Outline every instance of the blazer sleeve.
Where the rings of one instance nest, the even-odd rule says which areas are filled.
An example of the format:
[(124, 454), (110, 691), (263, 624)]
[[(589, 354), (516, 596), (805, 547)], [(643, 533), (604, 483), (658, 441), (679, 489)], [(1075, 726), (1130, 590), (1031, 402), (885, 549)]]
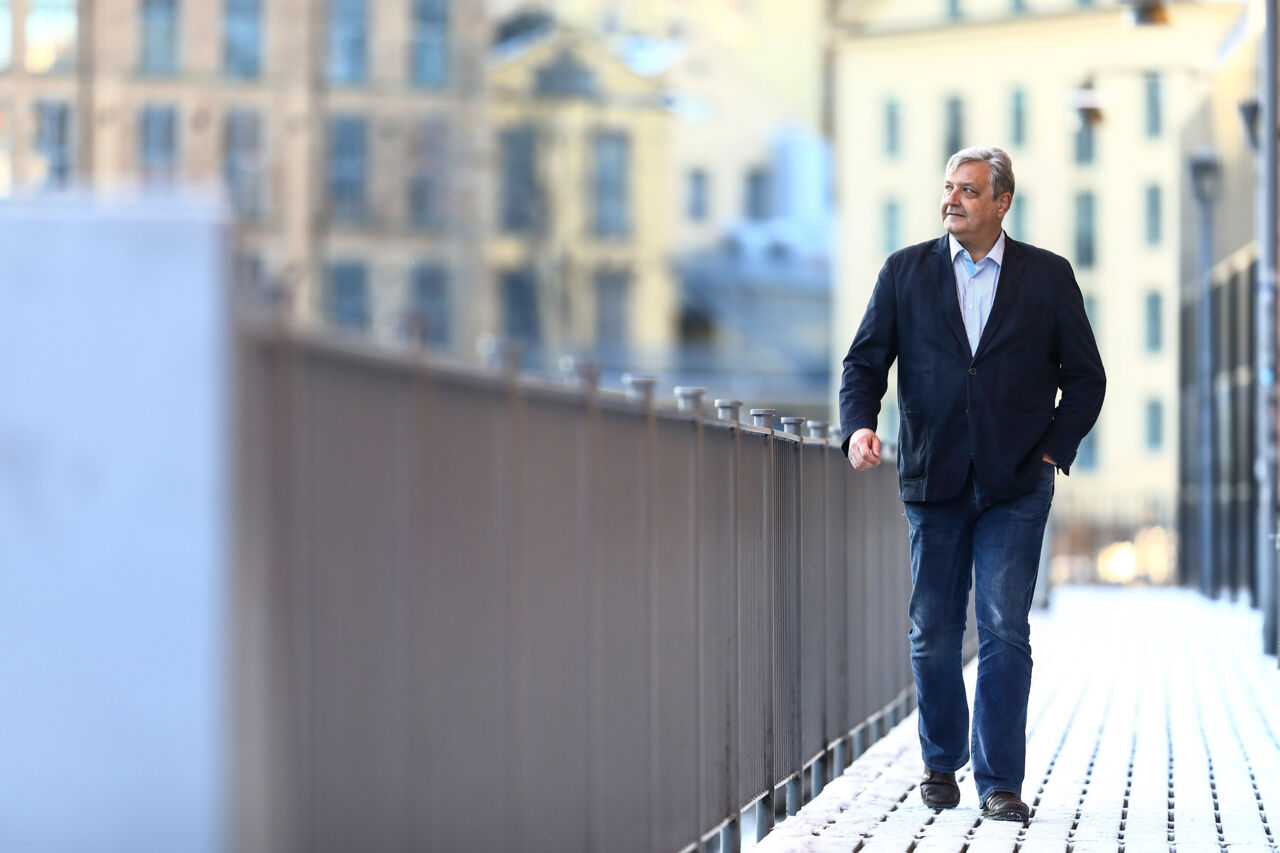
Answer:
[(1061, 285), (1056, 289), (1058, 297), (1056, 333), (1055, 338), (1060, 362), (1059, 385), (1062, 393), (1054, 414), (1053, 421), (1041, 442), (1041, 451), (1049, 455), (1064, 473), (1068, 473), (1081, 442), (1095, 424), (1103, 403), (1106, 381), (1105, 373), (1094, 335), (1085, 311), (1082, 295), (1070, 265), (1064, 258), (1062, 262)]
[(862, 428), (876, 429), (882, 399), (887, 388), (888, 371), (897, 355), (897, 301), (891, 257), (882, 268), (860, 325), (844, 360), (839, 400), (843, 450), (847, 456), (851, 434)]

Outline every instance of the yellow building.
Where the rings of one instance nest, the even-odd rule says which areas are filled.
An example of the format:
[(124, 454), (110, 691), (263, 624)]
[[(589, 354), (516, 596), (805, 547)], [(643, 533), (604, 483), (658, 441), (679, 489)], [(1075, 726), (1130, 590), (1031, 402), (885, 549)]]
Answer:
[(283, 300), (299, 323), (330, 323), (387, 341), (424, 336), (438, 346), (465, 346), (490, 323), (495, 310), (482, 273), (492, 191), (486, 172), (489, 143), (484, 82), (490, 25), (483, 4), (469, 0), (224, 0), (198, 3), (173, 0), (8, 0), (0, 3), (0, 190), (23, 192), (82, 186), (107, 190), (141, 186), (152, 192), (177, 185), (221, 188), (238, 220), (238, 264), (245, 286)]
[[(837, 81), (837, 202), (841, 212), (833, 358), (843, 358), (885, 256), (897, 248), (941, 235), (937, 204), (947, 155), (970, 144), (996, 144), (1010, 151), (1018, 185), (1005, 227), (1010, 235), (1064, 255), (1073, 263), (1108, 372), (1107, 399), (1098, 424), (1083, 446), (1069, 478), (1059, 478), (1056, 518), (1086, 518), (1104, 524), (1173, 523), (1178, 452), (1178, 285), (1186, 263), (1194, 261), (1195, 234), (1186, 232), (1181, 212), (1189, 206), (1188, 147), (1222, 132), (1201, 109), (1215, 82), (1214, 70), (1234, 49), (1247, 17), (1241, 3), (1132, 4), (1049, 0), (846, 1), (841, 11)], [(881, 433), (893, 433), (897, 418), (891, 389), (881, 423)]]
[(555, 22), (545, 13), (527, 13), (506, 20), (494, 51), (489, 76), (495, 144), (494, 172), (498, 187), (495, 236), (489, 248), (489, 263), (503, 308), (499, 331), (530, 349), (533, 363), (544, 363), (558, 352), (594, 353), (608, 370), (643, 369), (662, 362), (673, 345), (677, 326), (675, 290), (669, 262), (672, 237), (670, 114), (663, 104), (661, 80), (636, 74), (596, 36)]

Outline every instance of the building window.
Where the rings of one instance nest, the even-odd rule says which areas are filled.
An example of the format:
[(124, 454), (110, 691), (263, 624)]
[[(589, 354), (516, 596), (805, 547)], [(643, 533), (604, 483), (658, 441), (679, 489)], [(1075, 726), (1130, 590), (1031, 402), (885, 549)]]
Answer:
[(433, 262), (413, 266), (412, 271), (409, 316), (409, 333), (412, 338), (425, 345), (436, 347), (447, 347), (453, 343), (453, 315), (449, 271), (445, 266)]
[(1096, 248), (1095, 235), (1095, 199), (1092, 192), (1079, 192), (1075, 198), (1075, 261), (1077, 266), (1090, 269), (1095, 263)]
[(629, 233), (629, 203), (630, 147), (629, 139), (623, 133), (611, 132), (600, 132), (595, 135), (593, 143), (593, 171), (592, 190), (594, 234), (599, 237), (623, 237)]
[(1163, 448), (1163, 406), (1159, 400), (1149, 400), (1146, 405), (1146, 445), (1149, 450), (1157, 451)]
[(688, 174), (686, 189), (686, 214), (691, 221), (700, 222), (706, 221), (709, 215), (709, 175), (704, 169), (693, 169)]
[(352, 224), (362, 223), (367, 216), (366, 199), (367, 159), (367, 124), (364, 118), (352, 116), (340, 116), (330, 119), (327, 173), (330, 216), (334, 222)]
[(1098, 301), (1096, 296), (1092, 294), (1087, 294), (1083, 296), (1083, 302), (1087, 320), (1091, 328), (1096, 332), (1098, 328)]
[(888, 100), (884, 106), (884, 148), (886, 156), (897, 156), (900, 152), (900, 106), (896, 100)]
[(527, 268), (509, 271), (503, 274), (503, 291), (505, 315), (504, 329), (507, 336), (526, 345), (527, 350), (541, 340), (540, 325), (535, 280), (532, 270)]
[(1146, 295), (1145, 304), (1145, 347), (1148, 352), (1157, 353), (1162, 349), (1162, 298), (1159, 292), (1150, 292)]
[(500, 205), (502, 229), (510, 233), (530, 233), (540, 226), (542, 218), (542, 194), (537, 172), (537, 140), (535, 128), (528, 126), (505, 128), (500, 135), (501, 167), (501, 191)]
[(141, 51), (140, 64), (142, 73), (153, 75), (171, 75), (177, 71), (179, 46), (178, 0), (143, 0), (141, 12)]
[(769, 189), (768, 173), (763, 167), (750, 169), (745, 177), (743, 214), (746, 219), (753, 221), (761, 221), (767, 219), (770, 214), (768, 199)]
[(963, 125), (963, 101), (958, 97), (949, 97), (945, 104), (945, 111), (944, 162), (963, 147), (964, 130)]
[(341, 84), (357, 84), (365, 81), (367, 46), (367, 19), (366, 0), (328, 0), (328, 48), (327, 77), (330, 83)]
[(945, 9), (946, 17), (951, 20), (957, 20), (962, 17), (961, 0), (946, 0)]
[(450, 62), (449, 47), (449, 0), (412, 0), (411, 57), (412, 80), (416, 85), (431, 88), (442, 88), (448, 83)]
[(1074, 155), (1075, 163), (1081, 165), (1093, 163), (1095, 159), (1095, 124), (1086, 118), (1080, 117), (1074, 139)]
[(0, 71), (8, 70), (12, 66), (13, 52), (13, 35), (12, 4), (11, 0), (0, 0)]
[(444, 121), (435, 117), (418, 121), (410, 133), (410, 158), (409, 203), (410, 223), (416, 229), (435, 232), (443, 231), (447, 223), (449, 198), (448, 185), (450, 150), (449, 125)]
[(1006, 220), (1008, 224), (1006, 231), (1015, 239), (1025, 242), (1029, 240), (1027, 221), (1027, 212), (1029, 201), (1024, 191), (1019, 191), (1013, 198)]
[(1076, 468), (1085, 471), (1095, 470), (1098, 465), (1098, 456), (1096, 436), (1097, 430), (1096, 423), (1094, 429), (1080, 442), (1076, 460)]
[(1145, 77), (1145, 133), (1148, 138), (1156, 138), (1160, 136), (1162, 131), (1162, 82), (1160, 76), (1155, 73), (1148, 73)]
[(884, 239), (883, 250), (886, 255), (897, 251), (901, 246), (900, 219), (900, 206), (898, 201), (892, 199), (885, 202), (883, 211), (884, 231)]
[(1013, 145), (1020, 146), (1026, 144), (1026, 95), (1022, 89), (1016, 89), (1011, 93), (1010, 106), (1010, 140)]
[(1146, 241), (1148, 245), (1158, 245), (1161, 241), (1161, 217), (1162, 197), (1161, 188), (1157, 185), (1149, 185), (1146, 189), (1145, 202)]
[(1027, 7), (1026, 0), (1011, 0), (1010, 7), (1010, 11), (1014, 13), (1021, 13), (1027, 11)]
[(255, 78), (261, 73), (261, 0), (226, 0), (223, 32), (225, 69), (228, 76), (239, 78)]
[(627, 347), (628, 294), (630, 287), (630, 277), (627, 272), (614, 270), (597, 270), (594, 276), (596, 304), (596, 339), (597, 351), (611, 355), (610, 361), (621, 363)]
[(140, 113), (139, 136), (139, 171), (143, 183), (149, 185), (162, 185), (172, 183), (176, 176), (178, 144), (176, 110), (171, 106), (147, 106)]
[(363, 263), (351, 261), (340, 261), (330, 264), (327, 312), (331, 323), (339, 328), (361, 330), (368, 329), (370, 319), (369, 298), (366, 267)]
[(74, 69), (77, 51), (78, 31), (77, 0), (30, 0), (25, 23), (25, 69), (31, 73), (61, 72)]
[(238, 216), (248, 219), (256, 219), (261, 216), (263, 204), (263, 143), (259, 115), (251, 110), (236, 109), (226, 113), (224, 129), (224, 175), (232, 208)]
[(39, 162), (36, 170), (38, 183), (46, 190), (69, 186), (72, 172), (72, 153), (73, 147), (70, 106), (65, 102), (43, 100), (36, 102), (36, 133), (35, 148)]

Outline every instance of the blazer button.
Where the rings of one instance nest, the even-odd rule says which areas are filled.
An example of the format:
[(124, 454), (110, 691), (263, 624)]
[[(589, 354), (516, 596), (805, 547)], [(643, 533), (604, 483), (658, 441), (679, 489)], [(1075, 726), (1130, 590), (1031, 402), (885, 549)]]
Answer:
[(977, 371), (976, 367), (971, 367), (969, 370), (969, 374), (972, 375), (976, 375), (978, 371)]

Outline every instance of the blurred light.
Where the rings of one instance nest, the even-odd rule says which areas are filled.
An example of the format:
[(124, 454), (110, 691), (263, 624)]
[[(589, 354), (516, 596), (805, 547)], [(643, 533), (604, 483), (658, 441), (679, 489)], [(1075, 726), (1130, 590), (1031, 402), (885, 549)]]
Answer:
[(1238, 107), (1249, 141), (1251, 148), (1256, 151), (1259, 146), (1258, 120), (1259, 116), (1259, 103), (1256, 95), (1238, 103)]
[(1137, 573), (1137, 560), (1133, 542), (1123, 541), (1111, 544), (1100, 551), (1097, 558), (1097, 568), (1100, 579), (1106, 582), (1120, 584), (1127, 584), (1133, 581)]
[(1221, 186), (1221, 163), (1212, 147), (1199, 147), (1190, 156), (1190, 164), (1192, 185), (1197, 201), (1204, 206), (1217, 200)]
[(1165, 24), (1169, 23), (1169, 15), (1164, 3), (1159, 0), (1121, 0), (1122, 5), (1127, 7), (1127, 19), (1130, 24), (1136, 26)]

